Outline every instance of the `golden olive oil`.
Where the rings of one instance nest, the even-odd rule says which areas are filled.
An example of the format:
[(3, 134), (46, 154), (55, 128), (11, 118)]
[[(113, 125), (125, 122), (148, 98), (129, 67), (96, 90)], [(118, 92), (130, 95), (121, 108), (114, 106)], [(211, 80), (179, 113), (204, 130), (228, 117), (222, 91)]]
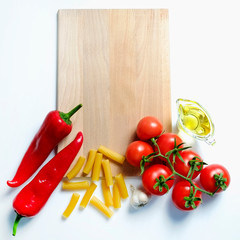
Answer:
[(214, 126), (209, 115), (206, 111), (201, 105), (196, 102), (189, 100), (179, 99), (177, 100), (178, 114), (178, 125), (179, 129), (184, 131), (190, 135), (201, 140), (205, 140), (207, 142), (211, 145), (215, 143), (215, 139), (213, 139)]

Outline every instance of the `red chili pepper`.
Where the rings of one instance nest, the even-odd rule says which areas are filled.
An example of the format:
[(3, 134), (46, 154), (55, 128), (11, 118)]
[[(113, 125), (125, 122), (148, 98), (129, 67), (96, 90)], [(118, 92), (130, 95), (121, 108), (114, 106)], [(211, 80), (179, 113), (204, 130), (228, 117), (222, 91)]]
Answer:
[(83, 137), (82, 132), (79, 132), (74, 140), (67, 146), (56, 155), (45, 165), (42, 168), (29, 184), (24, 187), (17, 195), (13, 202), (13, 207), (17, 214), (14, 224), (13, 229), (13, 235), (15, 236), (18, 223), (22, 217), (31, 217), (37, 214), (42, 208), (50, 197), (52, 193), (64, 176), (80, 149), (83, 141)]
[(59, 142), (71, 132), (72, 128), (72, 122), (70, 121), (70, 117), (83, 106), (80, 104), (73, 109), (68, 113), (64, 113), (57, 111), (53, 111), (49, 112), (44, 121), (41, 127), (37, 133), (32, 141), (21, 162), (14, 177), (11, 181), (7, 181), (8, 186), (13, 187), (18, 187), (31, 177), (40, 166), (44, 162), (51, 152), (58, 144)]

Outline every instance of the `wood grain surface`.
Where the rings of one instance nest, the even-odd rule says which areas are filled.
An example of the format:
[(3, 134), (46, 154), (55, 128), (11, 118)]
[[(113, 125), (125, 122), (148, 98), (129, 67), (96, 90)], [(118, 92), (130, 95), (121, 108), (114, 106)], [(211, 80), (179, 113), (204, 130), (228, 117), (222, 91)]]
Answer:
[[(82, 155), (87, 156), (90, 149), (97, 149), (101, 144), (121, 154), (125, 154), (127, 145), (136, 138), (135, 132), (138, 121), (143, 117), (149, 115), (156, 116), (163, 123), (165, 131), (171, 131), (171, 109), (170, 86), (169, 53), (168, 10), (164, 9), (137, 9), (93, 10), (59, 10), (58, 15), (58, 84), (57, 107), (61, 111), (66, 112), (81, 102), (84, 107), (72, 117), (73, 129), (71, 133), (59, 146), (58, 151), (73, 139), (78, 131), (83, 131), (84, 141), (82, 148), (78, 156)], [(128, 176), (138, 175), (139, 171), (125, 162), (122, 166), (112, 162), (111, 167), (114, 176), (121, 171)], [(77, 157), (72, 165), (76, 163)]]

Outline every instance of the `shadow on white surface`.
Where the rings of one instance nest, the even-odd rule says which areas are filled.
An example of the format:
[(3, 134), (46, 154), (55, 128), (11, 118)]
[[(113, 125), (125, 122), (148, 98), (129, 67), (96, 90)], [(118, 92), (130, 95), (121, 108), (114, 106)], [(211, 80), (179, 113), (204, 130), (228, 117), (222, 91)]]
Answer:
[(167, 202), (167, 212), (170, 218), (173, 222), (181, 222), (185, 220), (186, 218), (190, 216), (191, 212), (192, 211), (182, 211), (176, 208), (174, 204), (171, 199)]
[(17, 189), (13, 188), (7, 187), (7, 189), (8, 190), (4, 191), (4, 196), (7, 197), (12, 196), (14, 193), (16, 196), (17, 191), (16, 193)]
[[(159, 197), (155, 196), (151, 196), (153, 197), (150, 197), (149, 202), (144, 206), (138, 209), (136, 209), (129, 204), (129, 206), (128, 210), (129, 214), (141, 214), (147, 211), (148, 213), (149, 209), (153, 208), (154, 204), (159, 200)], [(130, 197), (131, 199), (131, 196)]]
[(221, 193), (220, 194), (216, 194), (212, 197), (206, 194), (202, 194), (202, 201), (201, 208), (207, 208), (211, 209), (213, 206), (214, 205), (218, 205), (218, 202), (221, 201), (222, 196)]

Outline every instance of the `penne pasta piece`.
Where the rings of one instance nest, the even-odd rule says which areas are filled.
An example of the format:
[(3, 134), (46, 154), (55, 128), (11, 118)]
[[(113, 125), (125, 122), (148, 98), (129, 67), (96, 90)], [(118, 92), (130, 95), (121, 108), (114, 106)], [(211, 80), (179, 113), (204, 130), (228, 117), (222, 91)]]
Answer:
[(89, 152), (87, 161), (85, 166), (83, 170), (83, 171), (85, 174), (89, 174), (92, 169), (94, 162), (96, 154), (97, 151), (93, 149), (92, 148)]
[(105, 204), (107, 207), (112, 206), (113, 206), (113, 200), (112, 195), (110, 189), (110, 188), (111, 187), (107, 186), (106, 181), (105, 179), (102, 179), (101, 183), (103, 194)]
[(107, 157), (112, 160), (116, 161), (118, 163), (123, 164), (124, 160), (125, 160), (125, 156), (122, 155), (106, 147), (101, 145), (98, 149), (99, 153), (100, 152)]
[(86, 189), (90, 186), (89, 181), (73, 182), (64, 181), (62, 184), (62, 189), (65, 190), (79, 190)]
[(97, 186), (95, 183), (91, 183), (91, 184), (84, 195), (82, 200), (80, 204), (80, 207), (85, 208), (89, 202), (90, 199)]
[(114, 182), (113, 187), (113, 204), (114, 208), (120, 208), (121, 206), (121, 198), (118, 186), (116, 182)]
[(127, 188), (122, 174), (121, 173), (115, 176), (115, 180), (118, 186), (120, 193), (121, 197), (124, 199), (128, 197), (129, 196)]
[(80, 197), (81, 196), (77, 193), (73, 193), (69, 203), (67, 207), (63, 213), (63, 217), (68, 218), (71, 214), (75, 207)]
[(102, 160), (102, 164), (104, 173), (107, 186), (109, 186), (113, 184), (112, 175), (112, 174), (111, 170), (110, 165), (108, 158), (107, 160)]
[(82, 167), (85, 161), (85, 157), (81, 156), (80, 156), (77, 162), (74, 166), (70, 172), (68, 172), (67, 177), (69, 180), (70, 180), (76, 176), (78, 174)]
[(103, 213), (106, 217), (110, 218), (113, 214), (113, 211), (106, 206), (102, 201), (97, 198), (98, 197), (93, 196), (90, 201), (91, 204)]
[(93, 167), (92, 176), (92, 181), (98, 181), (99, 179), (101, 167), (102, 157), (103, 157), (102, 153), (96, 153), (96, 155)]

